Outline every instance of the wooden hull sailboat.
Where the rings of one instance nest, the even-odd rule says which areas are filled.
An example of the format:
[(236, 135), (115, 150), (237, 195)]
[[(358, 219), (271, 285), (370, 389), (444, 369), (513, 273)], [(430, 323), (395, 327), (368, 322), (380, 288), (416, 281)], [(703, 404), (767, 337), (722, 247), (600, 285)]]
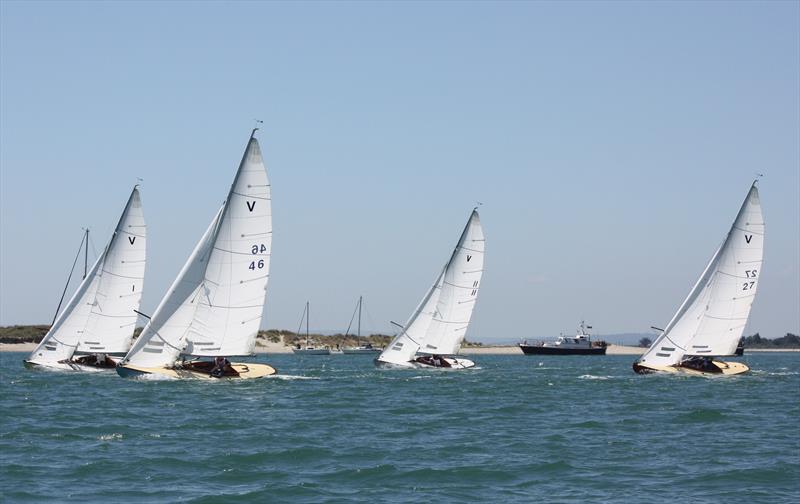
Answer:
[(435, 281), (405, 325), (396, 324), (401, 330), (375, 360), (376, 366), (390, 368), (422, 368), (459, 370), (474, 367), (474, 362), (456, 356), (464, 339), (474, 308), (483, 271), (485, 240), (477, 209), (473, 210), (450, 258)]
[(184, 379), (251, 379), (275, 374), (275, 369), (265, 364), (245, 363), (229, 363), (227, 356), (252, 355), (266, 297), (272, 242), (271, 196), (270, 186), (254, 128), (226, 199), (150, 319), (135, 344), (117, 367), (118, 375), (126, 377), (141, 377), (147, 375)]
[[(373, 355), (381, 352), (381, 349), (375, 348), (371, 343), (367, 342), (355, 347), (343, 347), (340, 353), (349, 355), (368, 354)], [(353, 320), (354, 319), (357, 311), (357, 331), (355, 336), (357, 341), (361, 341), (361, 322), (363, 302), (363, 296), (360, 296), (357, 305), (344, 336), (350, 335), (349, 331), (352, 325)]]
[(749, 371), (749, 367), (742, 363), (722, 361), (721, 357), (736, 355), (740, 339), (748, 319), (760, 279), (763, 254), (764, 222), (758, 189), (754, 181), (723, 243), (716, 251), (691, 291), (670, 322), (644, 355), (632, 365), (635, 372), (645, 374), (656, 372), (700, 376), (738, 375)]
[[(142, 294), (146, 254), (146, 229), (138, 187), (134, 187), (110, 240), (90, 269), (88, 269), (88, 252), (84, 257), (84, 278), (62, 312), (56, 315), (50, 329), (25, 362), (27, 368), (46, 368), (51, 370), (92, 372), (113, 370), (117, 360), (130, 349), (137, 318), (136, 314)], [(80, 246), (88, 250), (88, 229)], [(80, 254), (80, 248), (73, 269)]]
[(142, 378), (151, 375), (174, 379), (226, 380), (237, 379), (254, 379), (273, 375), (277, 372), (273, 367), (265, 364), (247, 363), (229, 363), (230, 368), (221, 376), (212, 376), (210, 372), (213, 364), (208, 361), (199, 361), (202, 365), (182, 364), (177, 364), (170, 368), (156, 367), (151, 368), (128, 365), (117, 367), (117, 371), (120, 376), (127, 378)]

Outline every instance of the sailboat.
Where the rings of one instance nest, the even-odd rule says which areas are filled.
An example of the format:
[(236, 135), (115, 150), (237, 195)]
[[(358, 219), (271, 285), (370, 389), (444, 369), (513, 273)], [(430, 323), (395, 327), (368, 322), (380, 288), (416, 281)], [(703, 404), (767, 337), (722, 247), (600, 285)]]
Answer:
[[(309, 329), (310, 309), (309, 303), (307, 300), (300, 323), (301, 328), (304, 319), (306, 323), (306, 339), (304, 348), (298, 345), (291, 349), (296, 354), (313, 355), (330, 355), (330, 349), (325, 347), (320, 347), (310, 346), (309, 336), (310, 337)], [(298, 328), (298, 335), (301, 329)]]
[(175, 378), (216, 379), (249, 379), (275, 374), (275, 368), (264, 364), (249, 363), (230, 363), (226, 357), (253, 354), (266, 296), (272, 243), (271, 190), (259, 145), (255, 137), (256, 127), (252, 132), (226, 199), (146, 325), (137, 341), (117, 367), (118, 374), (124, 377), (138, 377), (152, 375)]
[(455, 357), (465, 336), (475, 304), (483, 271), (485, 241), (477, 209), (473, 210), (450, 258), (405, 325), (396, 324), (401, 330), (391, 342), (375, 360), (375, 364), (380, 367), (417, 368), (433, 367), (455, 369), (466, 369), (476, 365), (471, 360)]
[(761, 276), (764, 234), (764, 222), (756, 180), (752, 185), (724, 241), (715, 252), (702, 274), (670, 322), (644, 355), (632, 365), (635, 372), (642, 374), (656, 372), (679, 373), (694, 375), (733, 375), (746, 372), (750, 369), (743, 363), (721, 361), (718, 357), (735, 355), (739, 341), (747, 322)]
[(125, 354), (131, 346), (143, 285), (146, 250), (146, 229), (138, 186), (134, 186), (110, 240), (92, 266), (88, 270), (88, 229), (80, 246), (85, 247), (84, 278), (62, 312), (56, 314), (50, 329), (25, 362), (27, 367), (40, 367), (71, 371), (96, 371), (114, 368), (117, 359)]
[[(341, 350), (343, 354), (374, 354), (380, 352), (380, 349), (375, 348), (368, 341), (356, 347), (345, 347)], [(360, 296), (356, 308), (358, 316), (356, 340), (360, 342), (361, 336), (361, 321), (363, 301), (363, 296)], [(349, 325), (344, 336), (349, 335), (350, 326)], [(352, 323), (352, 317), (351, 319), (351, 325)]]

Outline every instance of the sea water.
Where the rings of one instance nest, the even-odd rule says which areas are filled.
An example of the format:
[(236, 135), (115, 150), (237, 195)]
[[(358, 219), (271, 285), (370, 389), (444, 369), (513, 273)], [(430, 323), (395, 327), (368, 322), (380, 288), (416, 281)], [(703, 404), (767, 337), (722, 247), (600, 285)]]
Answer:
[(256, 357), (277, 367), (277, 378), (234, 382), (127, 380), (112, 374), (29, 371), (22, 366), (23, 354), (0, 353), (0, 487), (3, 501), (118, 502), (498, 502), (800, 502), (800, 353), (749, 354), (740, 359), (754, 368), (749, 375), (708, 378), (633, 374), (630, 356), (474, 356), (479, 368), (465, 371), (376, 370), (369, 355), (306, 356), (274, 355)]

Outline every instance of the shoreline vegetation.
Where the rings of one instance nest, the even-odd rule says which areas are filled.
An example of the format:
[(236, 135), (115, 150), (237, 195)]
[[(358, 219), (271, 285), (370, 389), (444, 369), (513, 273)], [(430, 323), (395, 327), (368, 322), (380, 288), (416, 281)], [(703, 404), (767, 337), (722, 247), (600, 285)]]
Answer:
[[(0, 351), (11, 352), (31, 352), (49, 329), (49, 325), (18, 325), (14, 326), (0, 327)], [(271, 329), (259, 331), (255, 350), (256, 354), (267, 353), (291, 353), (294, 345), (305, 345), (306, 336), (292, 331)], [(377, 348), (382, 348), (389, 344), (393, 336), (378, 334), (374, 334), (357, 338), (353, 335), (337, 334), (329, 335), (309, 334), (309, 343), (318, 346), (326, 346), (332, 349), (347, 347), (355, 347), (368, 342)], [(789, 333), (782, 337), (773, 339), (764, 338), (757, 333), (743, 338), (745, 352), (754, 351), (779, 352), (783, 351), (800, 352), (800, 336)], [(476, 354), (523, 355), (517, 344), (486, 344), (479, 342), (464, 341), (460, 354)], [(607, 355), (639, 355), (645, 352), (646, 347), (609, 344), (607, 348)], [(143, 328), (136, 328), (133, 337), (137, 337)]]

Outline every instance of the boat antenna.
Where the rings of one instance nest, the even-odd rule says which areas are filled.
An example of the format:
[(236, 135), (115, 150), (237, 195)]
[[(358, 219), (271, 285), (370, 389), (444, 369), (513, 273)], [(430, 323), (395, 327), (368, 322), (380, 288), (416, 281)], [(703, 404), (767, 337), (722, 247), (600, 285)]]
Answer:
[(76, 265), (80, 255), (81, 249), (84, 245), (87, 235), (84, 233), (77, 253), (75, 258), (69, 275), (60, 300), (58, 304), (57, 309), (54, 315), (53, 321), (51, 322), (51, 326), (54, 324), (62, 304), (72, 276)]
[(483, 205), (483, 203), (479, 201), (476, 201), (476, 205), (477, 206), (473, 207), (473, 211), (478, 209), (479, 207)]
[(139, 187), (142, 182), (143, 182), (143, 178), (139, 177), (136, 178), (137, 182), (134, 187), (134, 188)]
[(763, 173), (762, 173), (756, 173), (756, 178), (753, 183), (754, 186), (764, 175)]

